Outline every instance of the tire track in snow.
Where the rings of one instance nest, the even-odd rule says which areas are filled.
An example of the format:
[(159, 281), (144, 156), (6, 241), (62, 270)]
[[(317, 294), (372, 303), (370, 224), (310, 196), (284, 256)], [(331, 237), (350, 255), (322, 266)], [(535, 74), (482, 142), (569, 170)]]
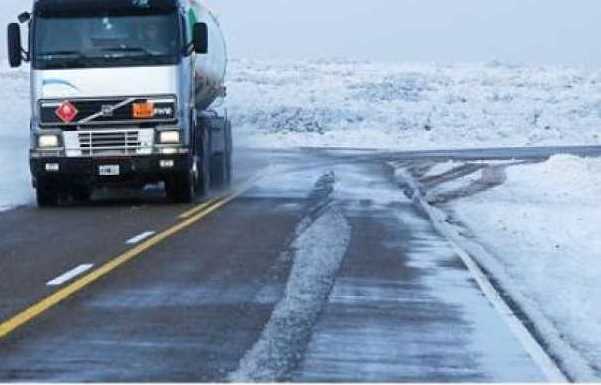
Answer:
[(298, 236), (292, 245), (291, 253), (295, 259), (283, 299), (277, 305), (259, 340), (241, 361), (238, 370), (229, 375), (228, 379), (235, 382), (261, 381), (268, 382), (282, 380), (301, 360), (312, 333), (313, 328), (327, 300), (350, 241), (351, 227), (341, 212), (336, 207), (325, 207), (320, 216), (309, 225), (304, 221), (300, 223), (297, 230)]

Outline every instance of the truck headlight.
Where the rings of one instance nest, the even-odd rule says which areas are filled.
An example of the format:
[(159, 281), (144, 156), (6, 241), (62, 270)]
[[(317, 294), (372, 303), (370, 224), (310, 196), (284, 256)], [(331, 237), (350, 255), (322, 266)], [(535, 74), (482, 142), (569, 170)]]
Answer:
[(180, 131), (161, 131), (159, 135), (159, 142), (162, 144), (179, 144), (180, 142)]
[(41, 148), (55, 148), (59, 146), (59, 139), (57, 135), (49, 134), (43, 134), (38, 137), (38, 147)]

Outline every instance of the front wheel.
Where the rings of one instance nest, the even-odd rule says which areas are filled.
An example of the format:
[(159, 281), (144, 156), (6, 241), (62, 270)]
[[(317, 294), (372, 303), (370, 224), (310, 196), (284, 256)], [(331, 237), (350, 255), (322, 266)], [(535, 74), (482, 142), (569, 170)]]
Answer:
[(39, 208), (53, 207), (57, 206), (59, 202), (60, 194), (58, 190), (49, 186), (44, 183), (39, 183), (36, 189), (36, 197), (37, 203)]
[(189, 172), (183, 175), (177, 175), (172, 177), (165, 182), (166, 191), (168, 198), (172, 201), (176, 203), (189, 203), (193, 202), (195, 195), (195, 184), (193, 172)]
[(84, 203), (90, 201), (92, 194), (92, 190), (90, 187), (86, 186), (72, 186), (71, 191), (72, 196), (74, 199), (76, 201)]

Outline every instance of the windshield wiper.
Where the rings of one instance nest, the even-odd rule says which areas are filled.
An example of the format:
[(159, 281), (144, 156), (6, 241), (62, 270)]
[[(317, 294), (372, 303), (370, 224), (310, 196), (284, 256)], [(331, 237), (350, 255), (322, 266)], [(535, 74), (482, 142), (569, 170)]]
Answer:
[(42, 52), (37, 55), (38, 57), (49, 58), (59, 57), (62, 58), (86, 58), (86, 56), (82, 54), (82, 53), (78, 51), (68, 50), (64, 50), (62, 51)]
[(62, 50), (64, 51), (43, 52), (36, 55), (36, 60), (43, 64), (44, 68), (67, 68), (73, 66), (77, 66), (84, 65), (89, 58), (85, 55), (78, 51), (74, 51)]
[(101, 49), (101, 51), (106, 52), (113, 52), (132, 53), (137, 53), (146, 55), (151, 56), (153, 56), (153, 53), (147, 49), (142, 47), (134, 47), (120, 46), (122, 47), (117, 47), (105, 48)]

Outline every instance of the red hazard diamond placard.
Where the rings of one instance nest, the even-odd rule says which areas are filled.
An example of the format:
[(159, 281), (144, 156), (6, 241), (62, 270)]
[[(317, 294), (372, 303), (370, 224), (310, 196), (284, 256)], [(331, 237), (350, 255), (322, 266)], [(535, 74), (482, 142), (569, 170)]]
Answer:
[(69, 101), (65, 101), (60, 104), (58, 108), (56, 109), (55, 113), (63, 122), (68, 123), (72, 122), (78, 114), (79, 112), (75, 106)]

